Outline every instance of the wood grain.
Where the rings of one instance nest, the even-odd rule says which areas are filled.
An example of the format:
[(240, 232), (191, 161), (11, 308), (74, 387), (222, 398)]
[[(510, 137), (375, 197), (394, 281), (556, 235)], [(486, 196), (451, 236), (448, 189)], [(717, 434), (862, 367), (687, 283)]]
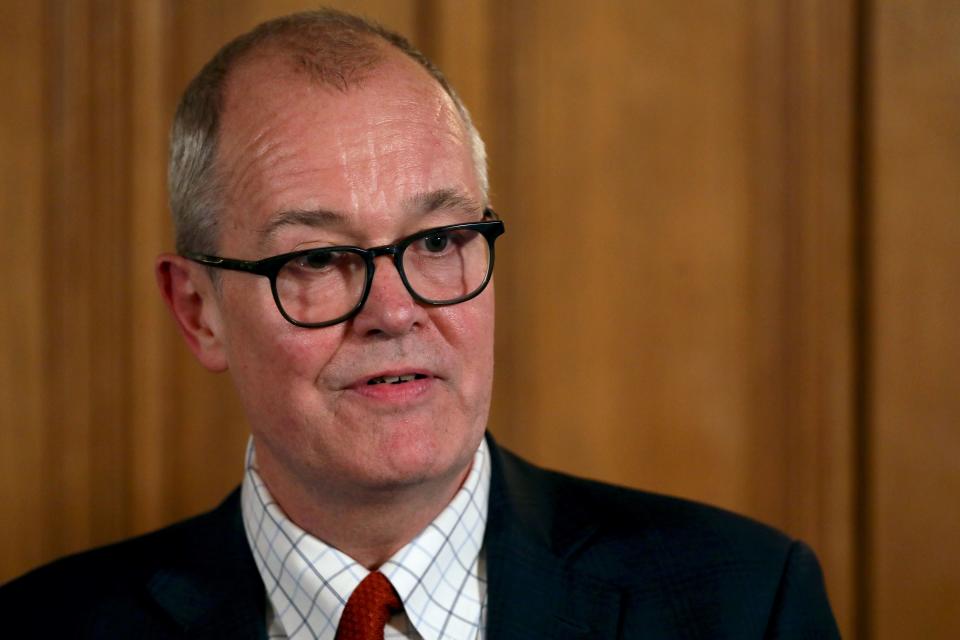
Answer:
[[(43, 462), (47, 409), (43, 401), (48, 372), (44, 358), (44, 345), (48, 332), (44, 310), (43, 282), (47, 257), (43, 247), (44, 229), (42, 222), (46, 185), (44, 148), (45, 134), (45, 52), (44, 48), (45, 18), (42, 4), (25, 3), (0, 3), (0, 77), (7, 79), (8, 99), (0, 101), (0, 177), (0, 209), (4, 230), (0, 235), (0, 249), (8, 266), (0, 299), (0, 477), (0, 502), (3, 506), (0, 530), (0, 582), (51, 557), (44, 547), (42, 528), (47, 478)], [(23, 68), (32, 69), (34, 73), (22, 73)]]
[(882, 2), (875, 15), (872, 146), (874, 213), (871, 247), (873, 273), (871, 413), (874, 417), (872, 459), (874, 594), (871, 625), (878, 638), (949, 638), (960, 633), (960, 469), (960, 393), (960, 332), (956, 329), (960, 310), (960, 49), (960, 6), (951, 1)]

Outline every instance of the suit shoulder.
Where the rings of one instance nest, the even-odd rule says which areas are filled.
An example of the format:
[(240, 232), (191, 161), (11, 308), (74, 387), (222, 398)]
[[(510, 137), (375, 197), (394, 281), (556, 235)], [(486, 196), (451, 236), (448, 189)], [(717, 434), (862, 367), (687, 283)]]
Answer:
[(753, 553), (767, 548), (778, 553), (785, 553), (792, 542), (790, 538), (775, 528), (747, 516), (719, 507), (688, 499), (630, 488), (557, 473), (558, 493), (562, 498), (559, 506), (575, 519), (596, 523), (603, 534), (614, 538), (656, 535), (663, 538), (664, 544), (677, 544), (722, 542), (726, 548), (746, 547)]
[(838, 637), (817, 560), (807, 546), (764, 524), (726, 510), (685, 499), (616, 486), (538, 468), (494, 446), (489, 526), (495, 524), (509, 533), (493, 535), (498, 553), (510, 558), (537, 558), (540, 567), (550, 567), (554, 580), (589, 586), (596, 593), (615, 593), (621, 604), (620, 618), (623, 638), (644, 635), (671, 637), (684, 628), (690, 637)]
[[(671, 564), (673, 572), (709, 573), (719, 566), (736, 566), (745, 571), (762, 574), (776, 583), (796, 541), (774, 528), (748, 517), (717, 507), (686, 499), (609, 484), (540, 468), (501, 450), (503, 470), (513, 487), (521, 486), (519, 499), (531, 505), (541, 500), (532, 519), (551, 528), (543, 535), (552, 540), (578, 540), (575, 553), (585, 566), (601, 566), (605, 575), (622, 571), (624, 576), (639, 575), (635, 570), (637, 565), (649, 566), (652, 561)], [(520, 512), (531, 512), (529, 507), (519, 507)]]
[[(57, 599), (59, 608), (77, 614), (75, 620), (86, 619), (105, 606), (123, 606), (130, 610), (130, 604), (146, 597), (146, 586), (160, 571), (195, 563), (213, 555), (218, 544), (216, 531), (221, 531), (225, 519), (229, 519), (233, 500), (237, 499), (233, 494), (217, 509), (144, 535), (64, 557), (35, 569), (0, 587), (0, 613), (4, 619), (21, 619), (39, 613), (53, 597)], [(61, 619), (70, 620), (71, 615), (63, 615)]]

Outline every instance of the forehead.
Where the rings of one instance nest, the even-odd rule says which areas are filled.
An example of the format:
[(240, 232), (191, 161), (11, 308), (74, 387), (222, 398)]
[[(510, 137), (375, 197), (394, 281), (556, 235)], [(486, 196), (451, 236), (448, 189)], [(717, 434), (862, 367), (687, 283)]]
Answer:
[(319, 83), (285, 61), (279, 54), (261, 55), (240, 64), (229, 76), (225, 91), (217, 158), (228, 218), (227, 229), (250, 233), (268, 223), (270, 217), (286, 211), (326, 210), (339, 212), (360, 225), (395, 216), (401, 203), (415, 201), (420, 194), (446, 190), (481, 200), (470, 151), (468, 133), (451, 99), (425, 70), (402, 54), (388, 53), (378, 66), (364, 71), (362, 79), (344, 90)]

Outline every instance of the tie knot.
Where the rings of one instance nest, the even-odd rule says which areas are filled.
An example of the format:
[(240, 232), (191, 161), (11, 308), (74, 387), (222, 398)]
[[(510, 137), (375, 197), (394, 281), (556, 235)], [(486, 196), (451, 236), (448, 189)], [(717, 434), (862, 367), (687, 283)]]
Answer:
[(402, 604), (397, 593), (387, 578), (381, 572), (371, 572), (356, 588), (346, 603), (337, 631), (336, 640), (382, 640), (384, 636), (384, 628), (391, 615), (402, 610)]

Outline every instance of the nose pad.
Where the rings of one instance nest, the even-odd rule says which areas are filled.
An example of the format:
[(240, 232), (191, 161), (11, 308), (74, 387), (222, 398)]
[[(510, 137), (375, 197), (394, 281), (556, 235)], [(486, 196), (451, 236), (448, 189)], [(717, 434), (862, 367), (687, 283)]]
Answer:
[(424, 320), (427, 312), (413, 297), (405, 285), (397, 268), (392, 255), (382, 255), (374, 259), (375, 268), (369, 294), (363, 307), (353, 320), (354, 330), (364, 335), (379, 333), (391, 335), (401, 335), (408, 332)]

